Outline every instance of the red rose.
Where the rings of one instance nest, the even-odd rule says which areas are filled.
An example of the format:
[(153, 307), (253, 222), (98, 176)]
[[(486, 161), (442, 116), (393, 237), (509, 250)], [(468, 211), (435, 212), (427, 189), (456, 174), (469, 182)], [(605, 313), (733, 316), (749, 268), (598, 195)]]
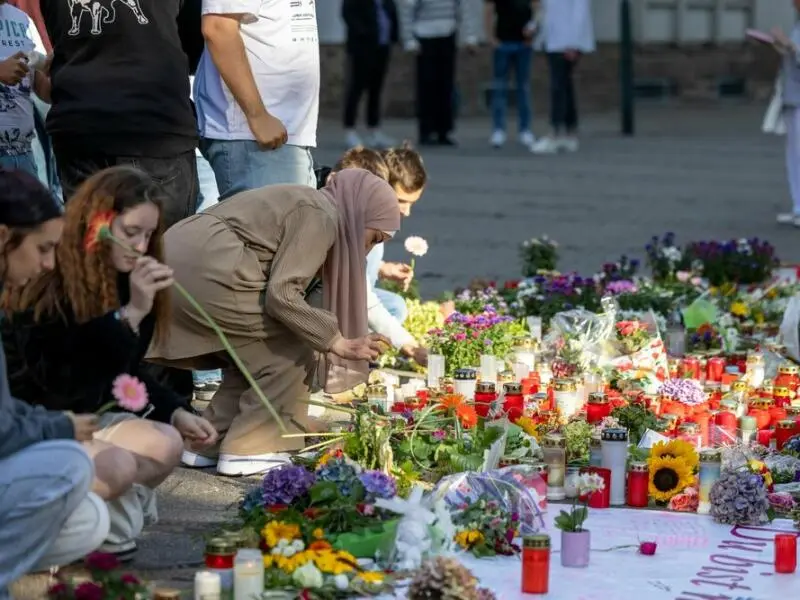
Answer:
[(266, 508), (267, 512), (274, 514), (278, 514), (288, 509), (287, 505), (281, 504), (276, 504), (269, 506)]
[(696, 490), (690, 486), (684, 492), (677, 495), (672, 498), (669, 503), (669, 509), (678, 512), (696, 512), (699, 504), (699, 497)]
[(136, 586), (140, 585), (140, 581), (135, 575), (128, 573), (126, 573), (121, 576), (120, 580), (123, 584), (127, 585)]
[(644, 555), (651, 556), (656, 553), (657, 546), (657, 542), (640, 542), (639, 552)]
[(59, 582), (50, 587), (48, 591), (48, 597), (58, 600), (58, 599), (69, 598), (69, 589), (67, 585), (63, 582)]
[(93, 582), (86, 582), (77, 586), (74, 591), (74, 596), (75, 600), (103, 600), (105, 593), (103, 587)]
[(94, 552), (85, 557), (85, 566), (91, 571), (112, 571), (120, 567), (120, 563), (117, 557), (113, 554), (98, 552)]

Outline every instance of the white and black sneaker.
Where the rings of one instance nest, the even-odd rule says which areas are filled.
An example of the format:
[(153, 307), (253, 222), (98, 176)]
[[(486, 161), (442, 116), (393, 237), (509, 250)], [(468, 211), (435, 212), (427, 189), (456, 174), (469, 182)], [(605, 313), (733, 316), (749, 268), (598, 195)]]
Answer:
[(135, 541), (131, 541), (120, 544), (103, 544), (98, 550), (98, 552), (110, 554), (116, 557), (121, 563), (126, 564), (133, 562), (138, 552), (138, 547)]

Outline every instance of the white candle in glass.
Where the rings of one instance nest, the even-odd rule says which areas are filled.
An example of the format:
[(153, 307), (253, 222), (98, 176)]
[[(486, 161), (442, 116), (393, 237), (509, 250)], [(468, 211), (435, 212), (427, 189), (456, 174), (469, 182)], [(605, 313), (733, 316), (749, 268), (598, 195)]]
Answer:
[(240, 549), (236, 555), (234, 563), (234, 600), (253, 600), (259, 598), (263, 595), (265, 587), (265, 572), (262, 554), (260, 550), (254, 549)]
[(541, 317), (535, 316), (528, 316), (527, 319), (527, 323), (531, 334), (531, 338), (536, 340), (540, 342), (542, 339), (542, 321)]
[(194, 587), (194, 600), (220, 600), (222, 591), (221, 580), (220, 574), (207, 571), (200, 571), (195, 574)]
[(626, 468), (628, 452), (628, 433), (626, 429), (618, 428), (606, 428), (601, 433), (602, 468), (611, 469), (610, 506), (620, 506), (626, 503), (625, 491), (626, 487)]
[(493, 355), (484, 354), (480, 356), (480, 369), (481, 381), (497, 383), (497, 358)]
[(520, 382), (520, 383), (530, 375), (530, 370), (527, 364), (523, 363), (515, 363), (513, 369), (516, 382)]
[(435, 389), (439, 387), (440, 381), (445, 375), (445, 358), (443, 355), (435, 354), (430, 354), (428, 358), (427, 381), (428, 388)]

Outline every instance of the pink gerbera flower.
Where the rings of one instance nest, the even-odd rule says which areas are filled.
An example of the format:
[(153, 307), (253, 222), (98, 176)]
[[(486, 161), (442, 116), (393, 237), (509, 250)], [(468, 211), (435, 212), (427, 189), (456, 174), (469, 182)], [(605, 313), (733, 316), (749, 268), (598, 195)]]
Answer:
[(140, 380), (128, 374), (120, 374), (114, 381), (112, 387), (112, 393), (117, 402), (119, 407), (128, 411), (136, 413), (142, 411), (149, 403), (146, 386)]

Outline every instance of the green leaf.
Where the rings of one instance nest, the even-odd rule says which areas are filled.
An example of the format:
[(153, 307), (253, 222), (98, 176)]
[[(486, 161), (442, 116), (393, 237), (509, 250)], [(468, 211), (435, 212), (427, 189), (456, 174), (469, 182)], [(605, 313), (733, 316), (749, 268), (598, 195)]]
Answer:
[(309, 493), (312, 504), (316, 504), (328, 502), (335, 500), (338, 496), (338, 486), (333, 482), (320, 482), (311, 487)]

